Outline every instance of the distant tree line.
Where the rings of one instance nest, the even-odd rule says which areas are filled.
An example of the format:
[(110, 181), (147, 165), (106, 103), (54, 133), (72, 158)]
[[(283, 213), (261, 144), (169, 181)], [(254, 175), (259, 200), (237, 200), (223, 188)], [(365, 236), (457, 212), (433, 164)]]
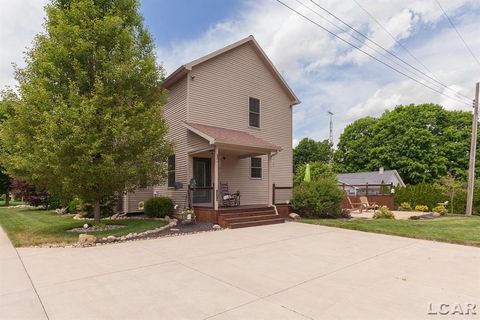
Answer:
[(470, 142), (470, 137), (472, 116), (470, 112), (445, 110), (442, 106), (434, 104), (416, 104), (398, 106), (392, 110), (386, 111), (378, 118), (368, 117), (362, 118), (347, 126), (341, 135), (336, 149), (333, 153), (327, 141), (318, 142), (305, 137), (297, 146), (294, 151), (294, 164), (295, 170), (307, 162), (319, 162), (327, 163), (331, 154), (334, 155), (331, 164), (333, 171), (339, 173), (350, 172), (373, 171), (381, 167), (388, 169), (396, 169), (407, 184), (431, 183), (447, 175), (461, 181), (466, 180)]

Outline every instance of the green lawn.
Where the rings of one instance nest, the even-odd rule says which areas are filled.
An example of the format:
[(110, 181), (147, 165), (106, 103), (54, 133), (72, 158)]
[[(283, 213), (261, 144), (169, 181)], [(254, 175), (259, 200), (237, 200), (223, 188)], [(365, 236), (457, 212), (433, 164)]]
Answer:
[(409, 220), (389, 220), (385, 219), (373, 220), (356, 220), (334, 219), (303, 219), (302, 222), (314, 224), (356, 230), (377, 233), (438, 241), (467, 245), (480, 246), (480, 217), (476, 216), (469, 217), (462, 216), (458, 217), (447, 217), (430, 220), (423, 220), (419, 221)]
[[(31, 246), (49, 243), (72, 243), (78, 241), (78, 233), (74, 233), (66, 232), (66, 230), (82, 226), (86, 221), (75, 220), (70, 216), (60, 216), (51, 211), (26, 209), (0, 209), (0, 224), (16, 247)], [(126, 225), (125, 228), (107, 231), (95, 232), (91, 233), (98, 237), (102, 237), (110, 235), (119, 236), (131, 233), (140, 232), (156, 228), (165, 225), (166, 221), (158, 220), (126, 219), (124, 220), (103, 220), (102, 222), (107, 224)]]
[[(9, 206), (21, 205), (24, 204), (22, 201), (19, 201), (11, 199), (9, 202)], [(6, 206), (5, 201), (0, 199), (0, 207), (2, 206)]]

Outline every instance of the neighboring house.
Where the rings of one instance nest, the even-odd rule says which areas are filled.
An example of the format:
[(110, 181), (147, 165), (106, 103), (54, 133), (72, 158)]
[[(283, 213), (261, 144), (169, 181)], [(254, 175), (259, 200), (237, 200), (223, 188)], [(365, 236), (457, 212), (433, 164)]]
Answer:
[[(174, 154), (168, 159), (168, 178), (165, 185), (155, 186), (127, 194), (123, 199), (123, 211), (139, 211), (138, 203), (155, 195), (171, 197), (180, 208), (184, 207), (189, 182), (194, 178), (197, 185), (193, 199), (195, 207), (208, 207), (216, 211), (223, 205), (219, 190), (221, 184), (227, 183), (230, 193), (240, 192), (241, 205), (256, 205), (271, 206), (275, 196), (275, 203), (285, 203), (290, 199), (292, 182), (292, 106), (300, 102), (253, 37), (250, 36), (244, 39), (182, 66), (168, 76), (162, 85), (169, 91), (169, 99), (164, 108), (164, 114), (169, 126), (168, 138), (174, 142)], [(282, 188), (274, 194), (273, 185)]]
[(378, 171), (368, 172), (348, 173), (338, 174), (337, 179), (339, 184), (342, 185), (347, 194), (352, 195), (368, 193), (372, 195), (381, 193), (390, 192), (390, 190), (385, 190), (388, 186), (380, 186), (383, 185), (390, 185), (394, 187), (405, 187), (405, 185), (397, 170), (385, 170), (381, 167)]

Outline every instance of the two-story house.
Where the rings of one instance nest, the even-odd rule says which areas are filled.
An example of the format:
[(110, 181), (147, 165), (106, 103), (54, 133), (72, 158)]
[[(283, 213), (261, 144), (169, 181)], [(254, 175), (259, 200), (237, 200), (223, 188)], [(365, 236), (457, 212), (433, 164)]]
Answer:
[(165, 185), (155, 186), (127, 194), (124, 198), (124, 211), (136, 211), (139, 202), (154, 195), (171, 197), (180, 208), (184, 207), (188, 185), (192, 178), (196, 180), (196, 188), (193, 193), (193, 202), (199, 219), (216, 222), (223, 205), (220, 188), (228, 184), (229, 193), (240, 193), (241, 206), (236, 208), (236, 212), (254, 208), (276, 209), (274, 204), (286, 204), (291, 196), (292, 178), (292, 106), (299, 103), (298, 99), (253, 37), (249, 37), (181, 66), (164, 80), (163, 87), (169, 91), (169, 99), (164, 108), (164, 114), (169, 126), (168, 138), (174, 141), (174, 154), (168, 160), (168, 178)]

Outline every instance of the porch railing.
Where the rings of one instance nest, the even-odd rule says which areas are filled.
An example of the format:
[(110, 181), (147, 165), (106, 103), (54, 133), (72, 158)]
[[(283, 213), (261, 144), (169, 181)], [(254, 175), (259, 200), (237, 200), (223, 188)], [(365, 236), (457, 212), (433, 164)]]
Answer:
[(273, 204), (277, 205), (278, 204), (286, 204), (285, 202), (281, 203), (277, 203), (277, 190), (291, 190), (294, 188), (291, 186), (278, 186), (275, 184), (273, 184), (272, 191), (272, 200)]

